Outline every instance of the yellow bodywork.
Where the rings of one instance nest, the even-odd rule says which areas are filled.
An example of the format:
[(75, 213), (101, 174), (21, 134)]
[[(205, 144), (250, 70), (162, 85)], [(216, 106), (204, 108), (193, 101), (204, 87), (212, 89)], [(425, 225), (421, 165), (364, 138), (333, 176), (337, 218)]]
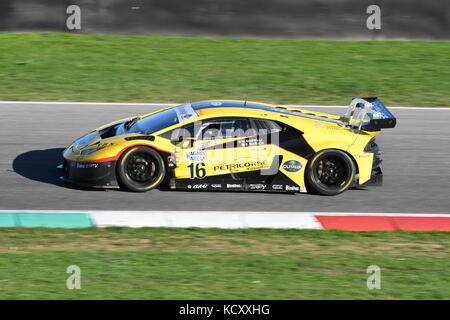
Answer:
[[(174, 129), (198, 121), (220, 117), (243, 117), (273, 120), (282, 122), (303, 132), (303, 136), (309, 145), (316, 153), (325, 149), (337, 149), (347, 152), (355, 162), (359, 174), (357, 183), (362, 184), (370, 179), (372, 170), (373, 154), (364, 152), (365, 148), (371, 139), (380, 132), (374, 132), (356, 131), (350, 127), (317, 119), (313, 119), (277, 112), (280, 108), (301, 114), (335, 120), (343, 120), (338, 116), (294, 108), (285, 108), (269, 104), (257, 103), (257, 104), (273, 108), (274, 111), (246, 108), (219, 107), (196, 110), (198, 117), (163, 129), (152, 134), (155, 140), (126, 140), (127, 137), (135, 137), (140, 134), (132, 133), (94, 141), (81, 150), (73, 150), (69, 147), (64, 152), (65, 159), (80, 162), (98, 162), (110, 160), (118, 160), (123, 152), (133, 146), (140, 145), (149, 146), (166, 154), (170, 154), (169, 161), (175, 165), (173, 173), (175, 179), (187, 179), (191, 177), (193, 169), (205, 176), (210, 176), (268, 169), (272, 166), (275, 156), (282, 156), (283, 160), (297, 160), (302, 164), (300, 172), (292, 172), (284, 170), (280, 163), (278, 168), (287, 176), (300, 187), (305, 187), (304, 173), (308, 160), (295, 153), (286, 150), (274, 144), (258, 145), (251, 145), (234, 148), (208, 149), (203, 148), (230, 142), (241, 138), (236, 138), (209, 140), (198, 140), (175, 142), (161, 136), (161, 135)], [(198, 161), (189, 160), (188, 153), (193, 152), (202, 149), (206, 156), (201, 167), (197, 167)], [(99, 150), (89, 155), (81, 155), (81, 151), (99, 147)], [(132, 118), (127, 118), (102, 126), (97, 131)], [(151, 113), (140, 117), (148, 117)]]

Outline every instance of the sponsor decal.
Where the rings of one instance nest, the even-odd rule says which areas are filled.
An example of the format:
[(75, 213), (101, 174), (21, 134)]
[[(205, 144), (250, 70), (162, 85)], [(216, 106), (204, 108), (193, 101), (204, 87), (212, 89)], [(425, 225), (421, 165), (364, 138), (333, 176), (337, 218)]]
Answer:
[(260, 161), (258, 160), (259, 161), (255, 161), (240, 163), (226, 164), (214, 166), (214, 171), (223, 171), (237, 169), (246, 169), (244, 168), (251, 169), (263, 167), (267, 164), (267, 160)]
[(377, 112), (373, 112), (372, 115), (373, 119), (381, 119), (385, 118), (385, 115), (382, 113), (375, 111)]
[(283, 185), (281, 185), (275, 184), (277, 185), (272, 185), (272, 189), (275, 190), (283, 190)]
[(259, 138), (245, 138), (247, 139), (239, 140), (237, 142), (238, 146), (241, 147), (251, 146), (255, 146), (259, 145), (264, 144), (264, 143), (263, 139)]
[(302, 166), (301, 162), (300, 162), (296, 160), (286, 160), (282, 165), (282, 167), (285, 171), (290, 172), (297, 172), (301, 170)]
[(222, 188), (222, 184), (211, 184), (211, 187), (214, 188)]
[(198, 117), (198, 116), (190, 105), (186, 105), (184, 106), (180, 106), (176, 108), (175, 109), (178, 119), (180, 123), (194, 118)]
[(191, 151), (186, 154), (186, 158), (189, 160), (194, 161), (202, 161), (206, 159), (207, 158), (207, 154), (204, 152), (197, 150), (193, 150), (195, 151)]
[(202, 184), (194, 184), (192, 187), (192, 189), (204, 189), (208, 187), (208, 184), (206, 183)]
[(226, 187), (229, 188), (242, 188), (242, 184), (227, 184)]
[(292, 186), (286, 185), (286, 191), (298, 191), (300, 190), (299, 187), (295, 186)]
[(218, 106), (222, 105), (222, 102), (212, 102), (211, 105), (214, 106)]
[(207, 142), (201, 143), (196, 146), (199, 150), (200, 149), (206, 148), (214, 144), (214, 142), (211, 141)]
[(170, 168), (174, 168), (176, 165), (176, 158), (173, 156), (169, 156), (167, 157), (168, 167)]
[(266, 184), (249, 184), (249, 189), (254, 190), (265, 190), (267, 186)]
[(99, 164), (97, 163), (71, 163), (71, 166), (77, 168), (81, 169), (98, 168)]

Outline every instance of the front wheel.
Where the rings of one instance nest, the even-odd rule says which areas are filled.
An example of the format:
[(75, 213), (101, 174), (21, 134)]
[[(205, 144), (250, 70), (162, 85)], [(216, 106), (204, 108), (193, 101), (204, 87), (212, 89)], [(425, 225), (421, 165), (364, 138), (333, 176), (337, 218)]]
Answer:
[(117, 174), (120, 185), (131, 191), (140, 192), (144, 192), (153, 189), (159, 185), (163, 179), (166, 171), (164, 161), (157, 151), (151, 148), (143, 146), (139, 146), (128, 149), (120, 158), (117, 165)]
[(333, 149), (331, 150), (323, 150), (316, 154), (308, 163), (305, 173), (307, 188), (319, 194), (326, 195), (336, 195), (345, 191), (352, 183), (355, 177), (356, 171), (356, 167), (353, 161), (348, 154), (342, 151)]

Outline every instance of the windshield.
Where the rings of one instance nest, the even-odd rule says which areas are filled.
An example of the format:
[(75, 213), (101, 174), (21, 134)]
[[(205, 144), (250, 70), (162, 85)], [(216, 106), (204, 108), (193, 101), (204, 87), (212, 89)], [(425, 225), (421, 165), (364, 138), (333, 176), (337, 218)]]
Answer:
[(150, 134), (171, 126), (191, 119), (197, 117), (197, 115), (190, 105), (182, 105), (177, 107), (164, 110), (154, 114), (148, 116), (139, 120), (128, 129), (123, 125), (118, 128), (117, 134), (131, 133)]

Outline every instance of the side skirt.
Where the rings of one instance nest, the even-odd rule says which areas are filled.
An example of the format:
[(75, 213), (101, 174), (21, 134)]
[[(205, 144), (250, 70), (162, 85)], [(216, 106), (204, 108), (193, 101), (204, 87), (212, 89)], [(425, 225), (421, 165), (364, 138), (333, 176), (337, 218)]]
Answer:
[(238, 179), (233, 179), (233, 175), (229, 174), (206, 177), (202, 179), (181, 179), (171, 178), (169, 184), (171, 190), (189, 190), (200, 191), (204, 190), (213, 191), (235, 191), (258, 192), (290, 193), (306, 192), (306, 188), (298, 185), (281, 172), (279, 171), (275, 176), (259, 176), (254, 178)]

